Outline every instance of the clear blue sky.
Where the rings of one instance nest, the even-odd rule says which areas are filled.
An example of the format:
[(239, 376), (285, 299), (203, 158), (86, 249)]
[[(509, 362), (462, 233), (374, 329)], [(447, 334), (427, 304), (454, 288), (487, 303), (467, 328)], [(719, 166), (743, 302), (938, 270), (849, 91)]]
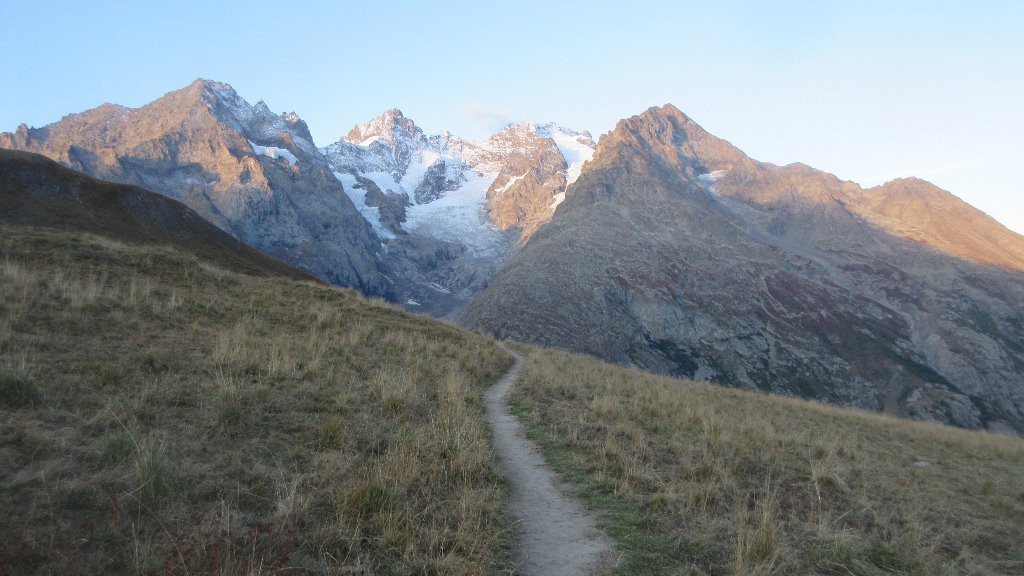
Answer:
[(37, 127), (107, 101), (136, 107), (202, 77), (229, 82), (251, 103), (263, 98), (274, 111), (295, 111), (307, 121), (318, 144), (326, 144), (389, 107), (399, 107), (429, 133), (445, 130), (480, 139), (510, 120), (553, 121), (599, 134), (610, 130), (618, 119), (670, 101), (715, 134), (729, 140), (755, 158), (781, 164), (800, 161), (868, 186), (909, 174), (926, 178), (964, 198), (1019, 232), (1024, 232), (1024, 192), (1018, 172), (1024, 165), (1024, 1), (753, 2), (560, 2), (381, 2), (61, 2), (0, 0), (0, 59), (5, 78), (0, 94), (0, 130), (13, 130), (21, 121)]

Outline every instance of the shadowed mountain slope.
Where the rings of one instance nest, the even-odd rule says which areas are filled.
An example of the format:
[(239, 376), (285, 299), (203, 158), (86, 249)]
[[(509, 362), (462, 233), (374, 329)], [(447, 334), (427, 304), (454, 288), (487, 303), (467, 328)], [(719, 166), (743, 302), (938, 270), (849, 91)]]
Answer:
[[(871, 192), (800, 164), (781, 167), (754, 161), (727, 142), (712, 136), (670, 104), (623, 121), (600, 141), (593, 161), (587, 165), (550, 222), (539, 230), (465, 313), (465, 324), (499, 335), (588, 353), (649, 370), (975, 427), (1024, 431), (1024, 276), (1016, 265), (1024, 254), (1024, 240), (949, 194), (930, 187), (933, 198), (913, 200), (919, 207), (894, 214), (882, 194), (900, 196), (897, 183)], [(950, 248), (944, 231), (951, 222), (971, 243)]]
[(181, 203), (138, 187), (102, 181), (73, 171), (37, 154), (0, 149), (0, 222), (10, 225), (33, 226), (92, 233), (118, 240), (139, 243), (169, 245), (186, 250), (226, 268), (241, 272), (313, 280), (309, 274), (251, 248), (210, 223)]

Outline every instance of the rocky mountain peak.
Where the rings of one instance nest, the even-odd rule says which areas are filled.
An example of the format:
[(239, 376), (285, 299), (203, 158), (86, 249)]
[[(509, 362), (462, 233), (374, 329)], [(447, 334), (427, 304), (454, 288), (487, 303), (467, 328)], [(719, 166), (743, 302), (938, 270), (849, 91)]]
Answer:
[(140, 109), (133, 111), (138, 116), (163, 118), (161, 130), (170, 130), (186, 118), (192, 118), (191, 124), (207, 120), (197, 120), (197, 116), (211, 115), (215, 121), (222, 123), (240, 133), (246, 132), (246, 128), (257, 118), (268, 118), (274, 116), (264, 102), (262, 106), (252, 106), (236, 92), (231, 84), (200, 78), (183, 88), (169, 93)]
[[(422, 160), (424, 152), (436, 159), (439, 155), (432, 142), (415, 123), (395, 107), (368, 122), (357, 125), (345, 136), (322, 150), (337, 171), (348, 173), (383, 172), (391, 175), (393, 182), (384, 183), (381, 189), (399, 192), (410, 165)], [(412, 182), (404, 182), (414, 188)]]
[(609, 143), (625, 143), (646, 150), (662, 146), (679, 147), (691, 141), (699, 141), (711, 137), (704, 129), (673, 105), (667, 104), (660, 107), (653, 107), (635, 116), (620, 121), (609, 135)]
[(956, 196), (927, 181), (917, 178), (900, 178), (876, 187), (861, 191), (854, 198), (849, 207), (867, 220), (891, 233), (927, 244), (944, 252), (979, 263), (995, 265), (1024, 272), (1024, 237), (1006, 228), (986, 214), (968, 204)]
[(201, 91), (206, 90), (233, 90), (230, 84), (200, 77), (196, 79), (184, 89), (188, 90), (192, 89)]
[(168, 96), (184, 93), (197, 101), (201, 101), (210, 107), (224, 106), (237, 107), (244, 103), (246, 107), (250, 107), (237, 93), (230, 84), (217, 81), (199, 78), (182, 90), (168, 94)]
[[(1024, 393), (1021, 389), (1024, 296), (1019, 270), (1024, 270), (1024, 239), (922, 180), (900, 180), (869, 191), (804, 165), (777, 166), (752, 160), (726, 141), (713, 136), (675, 107), (666, 104), (622, 121), (605, 137), (553, 216), (517, 251), (463, 314), (462, 323), (499, 336), (584, 352), (645, 369), (973, 427), (1024, 431)], [(507, 180), (498, 182), (494, 197), (501, 201), (532, 176), (516, 165)]]
[(139, 108), (105, 106), (65, 118), (44, 128), (0, 135), (0, 147), (16, 148), (42, 154), (67, 166), (104, 179), (141, 186), (183, 202), (212, 223), (258, 249), (298, 265), (325, 280), (381, 294), (387, 290), (378, 267), (379, 240), (356, 209), (309, 136), (308, 128), (294, 113), (275, 115), (264, 102), (252, 107), (229, 84), (201, 79)]
[(902, 194), (907, 195), (913, 195), (920, 198), (949, 199), (952, 195), (930, 182), (916, 177), (904, 177), (902, 178), (897, 178), (887, 182), (878, 188), (883, 188), (892, 191), (898, 191)]
[[(571, 148), (592, 150), (596, 145), (590, 133), (586, 131), (578, 131), (561, 126), (553, 121), (545, 124), (527, 123), (509, 124), (490, 137), (483, 145), (488, 148), (495, 150), (508, 150), (536, 146), (539, 140), (550, 139), (566, 154)], [(568, 154), (566, 160), (570, 165), (578, 154)], [(589, 152), (583, 152), (584, 160), (589, 160), (590, 156)]]
[(180, 114), (188, 111), (192, 114), (207, 111), (219, 122), (233, 129), (250, 141), (260, 145), (279, 146), (295, 152), (301, 150), (314, 157), (318, 155), (307, 125), (294, 111), (278, 115), (272, 111), (265, 101), (260, 100), (253, 106), (239, 95), (230, 84), (206, 79), (198, 79), (187, 87), (168, 94), (149, 106), (157, 105)]
[(696, 175), (728, 171), (735, 167), (752, 163), (746, 155), (730, 143), (711, 134), (671, 103), (658, 107), (653, 107), (635, 116), (620, 121), (612, 131), (601, 139), (597, 147), (595, 159), (617, 157), (625, 152), (649, 158), (657, 158), (665, 161), (670, 169)]
[(381, 140), (394, 145), (401, 141), (419, 141), (425, 139), (423, 131), (416, 125), (414, 121), (408, 118), (398, 108), (393, 108), (386, 111), (381, 115), (364, 124), (356, 125), (342, 141), (365, 146)]
[(884, 212), (894, 215), (899, 212), (927, 210), (954, 210), (970, 207), (954, 195), (925, 180), (915, 177), (895, 178), (879, 186), (864, 190), (862, 194), (862, 202), (869, 206), (873, 206), (876, 211)]
[[(299, 117), (294, 111), (286, 113), (283, 113), (275, 118), (279, 118), (288, 129), (287, 131), (292, 134), (301, 138), (312, 146), (313, 139), (306, 122)], [(272, 111), (269, 115), (273, 116)]]
[(505, 126), (488, 138), (484, 145), (493, 148), (499, 149), (503, 148), (523, 146), (523, 142), (540, 137), (537, 131), (535, 124), (529, 123), (516, 123)]
[(533, 125), (536, 133), (544, 137), (553, 137), (556, 135), (562, 135), (576, 139), (581, 143), (585, 144), (592, 148), (596, 147), (596, 143), (589, 131), (578, 131), (558, 124), (554, 122), (549, 122), (545, 124)]

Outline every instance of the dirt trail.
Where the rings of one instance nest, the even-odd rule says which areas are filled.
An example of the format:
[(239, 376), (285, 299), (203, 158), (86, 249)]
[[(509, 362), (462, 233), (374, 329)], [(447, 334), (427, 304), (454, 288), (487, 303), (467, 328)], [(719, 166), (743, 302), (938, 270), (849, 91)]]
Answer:
[(594, 518), (577, 499), (567, 494), (545, 462), (538, 447), (526, 438), (518, 420), (510, 413), (506, 399), (510, 389), (518, 380), (524, 364), (522, 356), (510, 350), (515, 357), (515, 363), (508, 373), (486, 393), (487, 418), (492, 429), (495, 449), (499, 465), (510, 486), (510, 514), (517, 527), (513, 555), (517, 573), (526, 576), (586, 576), (603, 573), (611, 566), (614, 555), (614, 545), (608, 536), (598, 528)]

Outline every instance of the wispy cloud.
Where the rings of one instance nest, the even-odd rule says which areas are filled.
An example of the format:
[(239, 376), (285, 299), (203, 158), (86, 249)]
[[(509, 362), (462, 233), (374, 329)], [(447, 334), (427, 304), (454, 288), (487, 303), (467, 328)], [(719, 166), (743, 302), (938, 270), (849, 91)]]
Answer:
[(464, 112), (471, 123), (489, 133), (494, 132), (510, 124), (522, 121), (521, 117), (513, 113), (506, 106), (492, 107), (487, 107), (473, 100), (469, 100), (464, 106)]

